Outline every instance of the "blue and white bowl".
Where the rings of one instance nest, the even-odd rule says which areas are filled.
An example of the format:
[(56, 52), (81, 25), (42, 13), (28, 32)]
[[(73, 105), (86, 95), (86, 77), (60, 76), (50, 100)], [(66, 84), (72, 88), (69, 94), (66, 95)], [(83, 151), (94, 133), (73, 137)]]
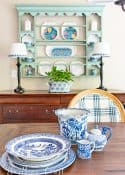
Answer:
[(57, 134), (45, 133), (34, 133), (36, 134), (32, 134), (24, 135), (14, 138), (7, 143), (5, 147), (7, 153), (8, 153), (14, 156), (25, 160), (34, 161), (39, 161), (48, 160), (53, 158), (56, 156), (61, 155), (70, 149), (71, 145), (71, 143), (65, 138), (64, 137)]

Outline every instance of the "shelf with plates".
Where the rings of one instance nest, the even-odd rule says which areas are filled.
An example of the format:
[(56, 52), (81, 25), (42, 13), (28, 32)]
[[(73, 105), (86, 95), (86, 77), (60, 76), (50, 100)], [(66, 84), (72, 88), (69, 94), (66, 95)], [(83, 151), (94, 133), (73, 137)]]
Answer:
[[(18, 12), (19, 20), (19, 40), (27, 45), (28, 56), (22, 60), (22, 69), (21, 67), (22, 77), (26, 78), (33, 77), (46, 77), (45, 72), (46, 68), (48, 71), (48, 64), (46, 64), (46, 60), (51, 65), (55, 65), (55, 62), (60, 61), (66, 64), (68, 68), (73, 72), (73, 75), (77, 77), (82, 76), (93, 76), (93, 65), (89, 64), (91, 61), (91, 56), (94, 44), (99, 41), (101, 41), (102, 33), (102, 16), (104, 5), (74, 5), (76, 6), (70, 5), (65, 5), (61, 6), (57, 5), (36, 5), (38, 4), (31, 5), (21, 4), (17, 4), (16, 7)], [(77, 73), (75, 75), (75, 68)], [(95, 76), (99, 75), (97, 73)]]

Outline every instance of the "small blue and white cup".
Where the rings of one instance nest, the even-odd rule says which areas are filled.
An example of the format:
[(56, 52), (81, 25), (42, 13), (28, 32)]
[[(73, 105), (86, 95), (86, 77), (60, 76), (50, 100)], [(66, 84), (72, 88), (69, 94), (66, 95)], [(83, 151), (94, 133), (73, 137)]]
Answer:
[(92, 142), (88, 140), (83, 139), (85, 140), (81, 140), (77, 141), (77, 156), (82, 159), (90, 159), (93, 151), (94, 151), (95, 146), (95, 142)]

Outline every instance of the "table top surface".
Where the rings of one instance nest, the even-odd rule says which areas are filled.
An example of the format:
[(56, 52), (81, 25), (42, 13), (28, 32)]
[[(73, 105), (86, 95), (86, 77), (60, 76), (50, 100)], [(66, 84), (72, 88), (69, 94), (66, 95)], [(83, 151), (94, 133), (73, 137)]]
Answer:
[[(8, 95), (23, 96), (32, 94), (33, 95), (48, 95), (46, 94), (52, 95), (56, 95), (57, 96), (61, 94), (62, 95), (67, 95), (65, 94), (71, 95), (69, 94), (73, 95), (71, 94), (76, 94), (84, 90), (87, 90), (85, 89), (76, 89), (74, 90), (69, 91), (71, 92), (65, 93), (51, 93), (47, 91), (49, 90), (25, 90), (25, 92), (23, 94), (15, 93), (14, 90), (6, 90), (0, 91), (0, 95), (3, 96)], [(112, 89), (108, 89), (108, 92), (119, 94), (124, 94), (125, 92), (125, 90)]]
[[(105, 123), (107, 124), (102, 124), (104, 125), (111, 126), (112, 128), (113, 133), (112, 137), (109, 141), (102, 152), (93, 152), (92, 154), (92, 158), (87, 160), (79, 159), (81, 158), (76, 158), (75, 162), (69, 167), (65, 169), (62, 173), (64, 175), (115, 175), (125, 175), (125, 123)], [(5, 150), (5, 144), (11, 139), (17, 136), (25, 134), (40, 132), (44, 132), (59, 133), (59, 128), (57, 123), (24, 123), (26, 124), (19, 123), (21, 124), (1, 124), (0, 127), (0, 156)], [(0, 168), (0, 175), (7, 175), (7, 172)], [(92, 127), (90, 124), (88, 127)], [(57, 174), (61, 175), (59, 173), (55, 173)]]

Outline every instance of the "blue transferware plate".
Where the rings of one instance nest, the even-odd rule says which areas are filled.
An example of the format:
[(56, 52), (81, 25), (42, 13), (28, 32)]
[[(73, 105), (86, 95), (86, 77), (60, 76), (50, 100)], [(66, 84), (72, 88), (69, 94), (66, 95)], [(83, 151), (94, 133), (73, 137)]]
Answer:
[(13, 139), (8, 142), (5, 147), (7, 152), (10, 154), (14, 155), (13, 156), (21, 158), (25, 160), (36, 161), (47, 160), (59, 155), (65, 152), (70, 149), (71, 145), (70, 141), (69, 141), (60, 135), (56, 134), (44, 133), (34, 133), (36, 134), (32, 134), (24, 135), (20, 136)]
[(69, 150), (68, 152), (68, 156), (65, 159), (58, 163), (51, 166), (49, 166), (45, 168), (37, 168), (39, 169), (27, 168), (23, 167), (23, 168), (19, 166), (15, 165), (14, 164), (9, 162), (7, 157), (7, 153), (5, 152), (2, 156), (0, 161), (0, 165), (2, 168), (10, 173), (14, 174), (25, 175), (42, 175), (46, 174), (55, 173), (60, 171), (62, 173), (63, 170), (68, 167), (75, 161), (76, 157), (76, 156), (73, 150)]
[(52, 57), (70, 57), (75, 55), (76, 51), (76, 47), (74, 46), (47, 46), (46, 48), (46, 52), (47, 56)]
[(72, 52), (73, 51), (69, 48), (55, 48), (53, 49), (52, 50), (52, 56), (57, 57), (66, 57), (71, 56)]
[(68, 156), (68, 152), (66, 150), (66, 152), (60, 155), (56, 156), (55, 157), (48, 160), (38, 161), (30, 161), (21, 159), (10, 154), (8, 154), (8, 160), (9, 162), (14, 164), (23, 168), (25, 167), (28, 168), (26, 167), (31, 168), (35, 168), (33, 169), (38, 168), (45, 168), (49, 166), (51, 166), (58, 163), (62, 161)]

